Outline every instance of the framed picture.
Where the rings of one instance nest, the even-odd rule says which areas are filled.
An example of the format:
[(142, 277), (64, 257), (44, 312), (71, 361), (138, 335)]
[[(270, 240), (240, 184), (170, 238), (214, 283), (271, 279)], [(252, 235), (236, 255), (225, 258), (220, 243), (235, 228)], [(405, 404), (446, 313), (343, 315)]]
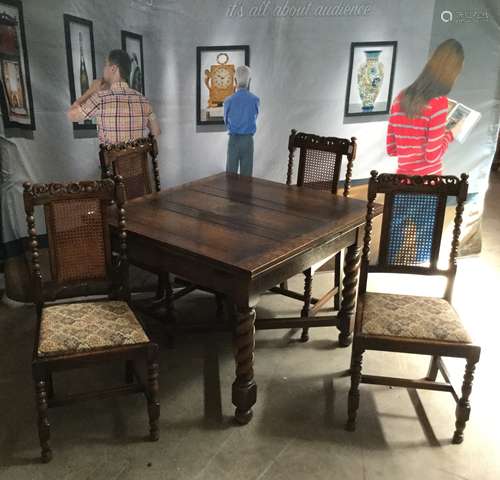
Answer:
[(131, 69), (129, 81), (129, 86), (144, 95), (145, 94), (144, 81), (143, 45), (142, 35), (122, 30), (121, 35), (122, 49), (126, 51), (129, 55), (131, 60)]
[(345, 106), (345, 116), (359, 116), (389, 113), (391, 103), (397, 46), (397, 41), (351, 43), (350, 59)]
[(197, 125), (203, 125), (224, 124), (223, 115), (223, 100), (234, 93), (236, 86), (235, 72), (237, 67), (241, 65), (245, 65), (249, 66), (250, 58), (250, 50), (248, 45), (241, 45), (237, 46), (219, 46), (197, 47)]
[[(64, 20), (68, 73), (71, 104), (84, 93), (90, 86), (92, 82), (96, 77), (95, 55), (93, 35), (93, 26), (91, 21), (70, 15), (64, 13)], [(95, 120), (85, 120), (85, 121), (73, 124), (74, 129), (96, 129), (96, 125)]]
[(29, 68), (28, 55), (26, 45), (22, 4), (21, 0), (0, 0), (0, 101), (5, 129), (14, 127), (31, 130), (35, 130), (35, 122)]

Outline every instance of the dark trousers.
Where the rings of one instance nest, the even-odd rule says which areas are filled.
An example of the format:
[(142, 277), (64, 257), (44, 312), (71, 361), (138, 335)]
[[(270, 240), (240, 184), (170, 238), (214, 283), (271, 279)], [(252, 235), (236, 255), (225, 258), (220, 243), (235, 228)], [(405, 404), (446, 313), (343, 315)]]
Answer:
[(241, 175), (252, 176), (253, 170), (253, 134), (234, 135), (230, 134), (229, 137), (227, 153), (226, 171), (234, 173), (238, 173), (238, 169)]

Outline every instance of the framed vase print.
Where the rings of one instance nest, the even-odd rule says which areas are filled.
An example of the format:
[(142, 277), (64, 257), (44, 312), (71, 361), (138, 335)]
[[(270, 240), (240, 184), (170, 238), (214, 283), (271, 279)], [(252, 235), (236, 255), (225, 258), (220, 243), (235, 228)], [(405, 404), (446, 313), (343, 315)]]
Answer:
[(233, 94), (236, 89), (236, 80), (235, 76), (236, 68), (241, 65), (249, 66), (250, 58), (250, 50), (248, 45), (235, 45), (231, 46), (217, 46), (197, 47), (197, 106), (197, 125), (224, 125), (223, 110), (223, 103), (225, 98)]
[[(96, 77), (95, 55), (93, 35), (93, 26), (92, 21), (70, 15), (64, 14), (64, 21), (69, 87), (71, 104), (84, 93), (86, 92)], [(96, 125), (95, 120), (83, 120), (85, 121), (72, 123), (75, 130), (82, 129), (96, 129)]]
[(142, 35), (122, 30), (121, 34), (122, 50), (125, 50), (129, 54), (131, 61), (131, 68), (130, 77), (128, 82), (130, 87), (131, 88), (145, 95), (144, 80), (143, 44)]
[(359, 42), (351, 43), (351, 47), (345, 106), (345, 116), (358, 116), (384, 114), (389, 112), (391, 103), (397, 47), (397, 41), (385, 41), (381, 42)]
[(19, 128), (31, 130), (35, 130), (35, 122), (29, 68), (28, 55), (26, 45), (22, 4), (21, 0), (0, 0), (0, 104), (5, 128)]

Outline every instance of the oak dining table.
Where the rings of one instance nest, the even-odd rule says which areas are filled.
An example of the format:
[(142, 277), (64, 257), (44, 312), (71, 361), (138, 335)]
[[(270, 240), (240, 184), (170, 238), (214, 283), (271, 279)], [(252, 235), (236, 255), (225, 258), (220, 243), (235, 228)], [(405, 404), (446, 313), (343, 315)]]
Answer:
[[(361, 247), (366, 213), (366, 202), (304, 187), (289, 186), (272, 181), (229, 173), (221, 173), (135, 199), (125, 204), (128, 256), (132, 263), (172, 274), (224, 296), (231, 306), (233, 324), (233, 342), (236, 370), (232, 390), (232, 401), (235, 406), (235, 419), (242, 424), (248, 423), (252, 417), (252, 408), (257, 399), (257, 385), (254, 378), (255, 307), (264, 292), (339, 251), (346, 249), (341, 304), (336, 323), (339, 333), (339, 346), (346, 347), (350, 344), (352, 335)], [(377, 207), (375, 214), (382, 213)]]

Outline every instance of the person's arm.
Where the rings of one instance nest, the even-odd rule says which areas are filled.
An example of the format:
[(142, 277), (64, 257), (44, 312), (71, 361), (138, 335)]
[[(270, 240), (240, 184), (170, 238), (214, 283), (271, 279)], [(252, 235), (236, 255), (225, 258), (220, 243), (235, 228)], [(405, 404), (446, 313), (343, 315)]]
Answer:
[(67, 112), (68, 119), (73, 122), (80, 122), (91, 117), (96, 113), (99, 103), (95, 97), (95, 94), (101, 90), (107, 88), (107, 85), (103, 79), (95, 79), (88, 90), (71, 105)]
[(391, 121), (389, 121), (388, 126), (386, 140), (386, 150), (388, 155), (391, 156), (397, 156), (397, 145), (396, 147), (395, 137), (392, 126)]
[(394, 104), (393, 104), (390, 111), (390, 115), (388, 125), (386, 139), (386, 151), (389, 156), (397, 156), (397, 149), (395, 137), (393, 129), (393, 120), (392, 114), (394, 110)]
[(147, 117), (147, 127), (151, 135), (158, 137), (161, 133), (160, 125), (156, 116), (152, 109), (151, 104), (147, 100), (143, 105), (144, 108), (143, 113), (144, 116)]
[(158, 137), (161, 133), (160, 125), (156, 116), (154, 113), (151, 113), (148, 119), (147, 125), (150, 132), (153, 136)]
[(143, 109), (143, 114), (147, 119), (147, 127), (151, 135), (158, 137), (161, 133), (160, 125), (156, 116), (152, 109), (151, 105), (148, 100), (143, 105), (144, 111)]
[(229, 99), (225, 99), (223, 103), (224, 113), (224, 123), (228, 128), (228, 117), (230, 104), (230, 100)]
[(450, 142), (454, 140), (453, 132), (446, 129), (446, 125), (448, 109), (447, 99), (444, 96), (442, 101), (435, 101), (433, 107), (429, 113), (429, 118), (427, 134), (427, 142), (425, 146), (424, 158), (427, 163), (434, 163), (439, 162), (444, 154), (447, 150)]

